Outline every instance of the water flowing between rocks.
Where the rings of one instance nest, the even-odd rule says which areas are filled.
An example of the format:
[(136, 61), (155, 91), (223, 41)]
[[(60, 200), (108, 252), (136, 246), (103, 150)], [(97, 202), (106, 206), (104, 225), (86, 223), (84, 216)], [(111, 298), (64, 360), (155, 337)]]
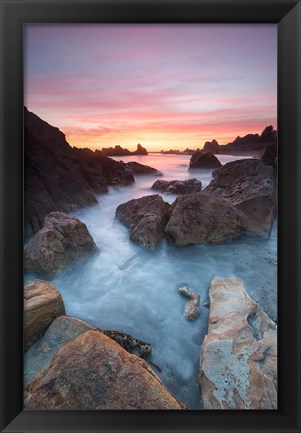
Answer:
[[(116, 208), (121, 203), (150, 194), (157, 194), (149, 188), (159, 177), (150, 176), (136, 176), (135, 184), (117, 189), (111, 188), (108, 194), (99, 195), (99, 204), (72, 213), (86, 224), (97, 245), (100, 249), (100, 253), (74, 266), (52, 280), (62, 295), (65, 305), (67, 314), (81, 319), (99, 328), (117, 330), (130, 334), (152, 344), (152, 353), (149, 359), (159, 366), (162, 371), (150, 364), (165, 385), (179, 401), (186, 403), (190, 409), (199, 409), (198, 363), (201, 344), (207, 330), (209, 308), (203, 305), (208, 299), (208, 292), (211, 281), (216, 276), (225, 278), (236, 277), (243, 280), (247, 290), (254, 300), (258, 302), (273, 320), (277, 320), (277, 235), (275, 226), (269, 239), (265, 239), (245, 236), (229, 244), (177, 247), (169, 244), (164, 240), (155, 251), (146, 250), (132, 243), (129, 239), (128, 230), (114, 218)], [(173, 155), (151, 154), (147, 156), (114, 157), (125, 162), (134, 161), (154, 167), (163, 173), (163, 180), (199, 178), (205, 188), (211, 180), (211, 170), (198, 170), (188, 171), (189, 155)], [(186, 320), (183, 315), (186, 299), (178, 294), (178, 288), (184, 285), (201, 294), (200, 318), (193, 322)], [(222, 164), (242, 157), (226, 155), (217, 155)], [(176, 199), (175, 195), (161, 194), (164, 200), (171, 203)]]

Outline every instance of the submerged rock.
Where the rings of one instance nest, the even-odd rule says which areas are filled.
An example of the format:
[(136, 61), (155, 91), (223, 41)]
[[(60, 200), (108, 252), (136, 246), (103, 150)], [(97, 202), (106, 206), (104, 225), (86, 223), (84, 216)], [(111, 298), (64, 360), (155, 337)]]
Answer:
[(44, 334), (46, 330), (56, 317), (65, 314), (65, 307), (61, 296), (56, 287), (48, 282), (40, 280), (36, 280), (27, 284), (24, 289), (24, 350), (26, 351)]
[(199, 309), (200, 299), (200, 295), (196, 292), (194, 292), (190, 290), (186, 286), (178, 289), (178, 292), (184, 296), (190, 299), (186, 304), (184, 312), (184, 317), (188, 319), (189, 320), (195, 320), (199, 318), (200, 311)]
[(162, 180), (158, 180), (152, 185), (151, 189), (157, 190), (157, 191), (175, 194), (184, 194), (194, 192), (198, 192), (202, 190), (202, 182), (195, 178), (189, 179), (183, 181), (177, 180), (168, 181)]
[(26, 272), (33, 274), (46, 276), (51, 278), (63, 271), (69, 265), (99, 250), (89, 232), (85, 224), (78, 219), (59, 212), (51, 212), (45, 219), (43, 228), (36, 233), (29, 243), (25, 250), (24, 257), (24, 267)]
[(277, 334), (276, 325), (248, 295), (241, 280), (216, 278), (212, 281), (209, 294), (210, 298), (210, 308), (208, 333), (203, 342), (201, 350), (199, 375), (201, 390), (201, 408), (206, 409), (277, 409)]
[(266, 236), (270, 234), (277, 211), (277, 187), (273, 167), (258, 159), (245, 159), (228, 163), (221, 168), (213, 172), (213, 179), (205, 189), (204, 192), (226, 199), (233, 205), (247, 216), (248, 222), (247, 230), (251, 234)]
[(221, 162), (218, 159), (212, 152), (197, 151), (192, 154), (190, 161), (189, 168), (190, 169), (196, 168), (205, 169), (213, 169), (218, 168), (222, 166)]
[(144, 175), (148, 174), (158, 176), (162, 176), (162, 173), (160, 172), (156, 169), (150, 166), (142, 164), (139, 163), (134, 161), (129, 161), (131, 162), (126, 163), (126, 167), (130, 170), (132, 174), (137, 175)]
[(181, 405), (176, 400), (167, 390), (156, 375), (150, 368), (145, 361), (134, 355), (130, 355), (115, 342), (99, 331), (92, 330), (79, 335), (76, 339), (68, 343), (55, 353), (51, 359), (26, 388), (25, 393), (25, 409), (62, 409), (83, 410), (106, 409), (181, 409)]
[(170, 214), (170, 205), (162, 200), (160, 195), (150, 195), (138, 199), (134, 199), (122, 204), (117, 207), (115, 215), (117, 219), (123, 223), (130, 230), (130, 239), (134, 242), (144, 247), (155, 248), (161, 239)]
[(168, 240), (178, 245), (200, 244), (211, 243), (222, 243), (231, 241), (245, 232), (247, 224), (246, 218), (242, 212), (241, 212), (225, 200), (201, 192), (199, 193), (192, 193), (178, 197), (172, 205), (171, 210), (171, 215), (165, 230)]

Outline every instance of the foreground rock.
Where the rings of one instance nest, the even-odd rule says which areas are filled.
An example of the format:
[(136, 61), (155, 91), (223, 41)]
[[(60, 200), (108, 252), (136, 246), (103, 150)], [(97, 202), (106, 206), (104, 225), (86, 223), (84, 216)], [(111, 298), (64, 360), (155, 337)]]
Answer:
[(276, 181), (273, 167), (267, 164), (263, 160), (253, 159), (245, 159), (243, 160), (235, 161), (228, 163), (221, 168), (213, 173), (213, 179), (205, 190), (206, 193), (227, 199), (230, 203), (243, 212), (248, 217), (248, 233), (265, 236), (270, 234), (277, 211), (277, 205), (276, 201), (277, 193)]
[(213, 153), (209, 152), (199, 151), (195, 151), (192, 155), (190, 160), (189, 169), (197, 168), (202, 169), (213, 169), (221, 167), (222, 165), (215, 155)]
[(177, 180), (168, 181), (162, 180), (158, 180), (152, 185), (151, 189), (157, 190), (157, 191), (175, 194), (184, 194), (193, 192), (197, 192), (202, 190), (202, 182), (195, 178), (189, 179), (183, 181)]
[(231, 241), (245, 232), (247, 224), (246, 218), (243, 213), (238, 210), (224, 199), (215, 197), (201, 192), (202, 193), (192, 193), (178, 197), (172, 205), (171, 210), (171, 216), (165, 228), (165, 233), (169, 241), (178, 245), (200, 244), (211, 243), (222, 243)]
[(201, 348), (200, 367), (201, 404), (202, 409), (277, 409), (277, 333), (275, 325), (261, 309), (258, 304), (252, 301), (245, 290), (242, 281), (235, 279), (223, 279), (215, 278), (212, 282), (210, 290), (210, 310), (208, 334), (205, 338)]
[(32, 345), (36, 341), (44, 334), (46, 330), (56, 317), (65, 314), (65, 307), (61, 296), (56, 287), (48, 282), (39, 280), (35, 280), (24, 287), (24, 351), (28, 350)]
[(45, 219), (43, 228), (37, 232), (29, 243), (25, 250), (24, 257), (24, 267), (26, 272), (33, 274), (46, 276), (51, 278), (63, 271), (68, 266), (74, 262), (84, 258), (98, 250), (98, 249), (85, 224), (78, 219), (59, 212), (51, 212)]
[(134, 182), (133, 176), (123, 163), (115, 161), (105, 156), (99, 151), (84, 149), (72, 148), (67, 142), (64, 135), (59, 129), (52, 126), (24, 108), (24, 218), (25, 236), (29, 236), (36, 232), (42, 227), (44, 219), (50, 212), (55, 211), (69, 212), (90, 205), (97, 203), (96, 194), (107, 192), (110, 185), (117, 186), (123, 186)]
[(181, 409), (181, 405), (176, 400), (166, 389), (144, 360), (128, 353), (112, 340), (98, 331), (89, 331), (80, 335), (57, 351), (46, 365), (28, 386), (25, 391), (25, 409), (68, 409), (79, 410), (112, 409)]
[(132, 174), (137, 175), (149, 175), (147, 174), (158, 176), (162, 176), (162, 173), (160, 172), (156, 169), (150, 166), (138, 163), (134, 161), (133, 161), (126, 163), (126, 167), (130, 170)]
[(184, 317), (188, 319), (189, 320), (195, 320), (199, 318), (200, 311), (199, 309), (200, 299), (200, 295), (196, 292), (194, 292), (190, 290), (186, 286), (178, 289), (178, 292), (184, 296), (190, 299), (187, 303), (185, 307), (184, 313)]
[(85, 332), (96, 329), (81, 320), (69, 316), (61, 315), (52, 322), (43, 336), (34, 344), (30, 348), (24, 355), (24, 381), (26, 385), (33, 379), (59, 349)]
[(159, 195), (150, 195), (138, 199), (134, 199), (122, 204), (117, 207), (115, 215), (129, 230), (130, 234), (130, 239), (134, 242), (144, 247), (155, 248), (161, 239), (170, 214), (170, 205), (164, 201)]
[(128, 352), (139, 356), (145, 359), (151, 353), (151, 345), (133, 337), (131, 335), (122, 333), (118, 331), (104, 330), (100, 330), (93, 327), (87, 323), (73, 317), (62, 315), (54, 320), (48, 328), (44, 336), (31, 346), (24, 356), (24, 378), (26, 386), (46, 364), (57, 351), (62, 347), (75, 339), (80, 335), (91, 330), (102, 332), (110, 338), (115, 341)]

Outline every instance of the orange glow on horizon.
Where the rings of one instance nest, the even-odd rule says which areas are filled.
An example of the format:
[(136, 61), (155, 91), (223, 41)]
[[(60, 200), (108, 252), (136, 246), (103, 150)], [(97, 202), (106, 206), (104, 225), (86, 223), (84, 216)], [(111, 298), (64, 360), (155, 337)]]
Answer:
[[(67, 142), (72, 146), (80, 148), (89, 148), (93, 150), (102, 150), (102, 148), (114, 147), (118, 145), (131, 151), (136, 151), (138, 142), (150, 152), (160, 152), (162, 149), (166, 151), (171, 149), (176, 150), (183, 151), (187, 148), (194, 150), (198, 149), (202, 149), (206, 141), (211, 141), (214, 139), (221, 145), (234, 141), (237, 136), (243, 137), (248, 134), (260, 134), (266, 126), (272, 122), (263, 124), (262, 122), (258, 125), (241, 128), (238, 127), (229, 129), (215, 128), (216, 129), (206, 128), (199, 129), (199, 133), (193, 130), (189, 131), (179, 131), (175, 133), (171, 133), (164, 131), (144, 131), (116, 133), (112, 133), (100, 136), (96, 131), (87, 130), (87, 133), (83, 130), (79, 131), (69, 127), (60, 129), (65, 134)], [(274, 128), (277, 129), (277, 125), (273, 124)]]

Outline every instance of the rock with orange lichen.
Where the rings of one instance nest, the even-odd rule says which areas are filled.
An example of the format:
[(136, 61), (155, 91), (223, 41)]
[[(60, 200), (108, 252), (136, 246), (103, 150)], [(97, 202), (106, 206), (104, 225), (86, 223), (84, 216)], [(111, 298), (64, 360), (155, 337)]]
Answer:
[(45, 332), (56, 317), (65, 314), (65, 307), (61, 295), (55, 286), (46, 281), (36, 280), (27, 284), (24, 289), (24, 349), (28, 350), (34, 342), (38, 340)]
[(25, 409), (61, 409), (65, 410), (126, 409), (179, 409), (183, 408), (163, 385), (158, 377), (150, 368), (144, 360), (127, 352), (115, 342), (99, 331), (91, 330), (80, 335), (57, 351), (50, 360), (27, 387), (25, 391)]
[(199, 375), (201, 390), (201, 408), (206, 409), (277, 409), (277, 334), (276, 325), (248, 295), (241, 280), (235, 279), (225, 279), (215, 278), (211, 284), (210, 293), (210, 309), (208, 335), (204, 339), (201, 350)]

